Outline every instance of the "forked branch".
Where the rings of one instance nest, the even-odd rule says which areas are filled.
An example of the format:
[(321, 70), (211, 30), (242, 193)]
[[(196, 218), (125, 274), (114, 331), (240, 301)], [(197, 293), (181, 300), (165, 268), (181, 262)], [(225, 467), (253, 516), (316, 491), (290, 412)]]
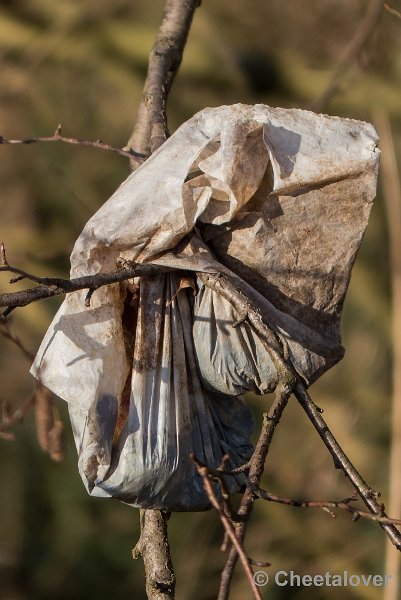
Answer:
[[(279, 383), (281, 390), (275, 402), (281, 397), (288, 400), (288, 396), (293, 393), (302, 407), (332, 456), (335, 467), (341, 469), (351, 482), (359, 496), (372, 513), (380, 518), (376, 519), (396, 548), (401, 551), (401, 533), (394, 524), (393, 519), (388, 522), (383, 504), (378, 502), (379, 494), (373, 491), (357, 470), (339, 444), (321, 415), (321, 410), (314, 403), (307, 391), (305, 384), (290, 362), (282, 345), (277, 335), (263, 319), (258, 309), (254, 307), (244, 292), (237, 287), (226, 275), (216, 274), (197, 273), (204, 285), (212, 289), (221, 295), (233, 305), (241, 321), (247, 320), (264, 345), (272, 360), (277, 370)], [(222, 574), (220, 592), (218, 600), (224, 600), (228, 597), (230, 583), (238, 555), (234, 546), (231, 550)], [(243, 510), (243, 515), (249, 515), (252, 508), (254, 498), (251, 488), (247, 489), (242, 500)], [(242, 541), (246, 527), (242, 522), (237, 528), (242, 530)], [(259, 461), (264, 464), (263, 453)], [(252, 485), (251, 472), (248, 477)]]

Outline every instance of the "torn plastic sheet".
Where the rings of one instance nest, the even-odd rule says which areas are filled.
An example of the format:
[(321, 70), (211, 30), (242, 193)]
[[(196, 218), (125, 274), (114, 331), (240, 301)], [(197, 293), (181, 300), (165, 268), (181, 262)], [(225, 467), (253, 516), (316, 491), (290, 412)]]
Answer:
[[(189, 456), (193, 451), (201, 461), (215, 468), (227, 452), (233, 468), (245, 463), (251, 453), (252, 416), (241, 395), (248, 391), (263, 393), (274, 390), (278, 376), (265, 348), (246, 322), (233, 329), (237, 314), (226, 300), (197, 281), (195, 297), (191, 287), (181, 289), (180, 284), (184, 271), (225, 272), (235, 279), (274, 330), (285, 339), (292, 363), (309, 384), (342, 357), (339, 321), (351, 269), (366, 226), (375, 191), (379, 155), (376, 132), (370, 124), (298, 110), (238, 105), (204, 109), (184, 124), (139, 169), (132, 174), (89, 221), (77, 241), (71, 256), (71, 277), (114, 271), (121, 260), (169, 265), (178, 272), (102, 287), (93, 294), (90, 308), (85, 308), (83, 291), (67, 295), (40, 347), (31, 372), (56, 394), (68, 402), (79, 458), (79, 470), (91, 495), (112, 496), (136, 506), (173, 510), (197, 510), (209, 506), (202, 485)], [(242, 475), (226, 478), (232, 492), (240, 487)]]

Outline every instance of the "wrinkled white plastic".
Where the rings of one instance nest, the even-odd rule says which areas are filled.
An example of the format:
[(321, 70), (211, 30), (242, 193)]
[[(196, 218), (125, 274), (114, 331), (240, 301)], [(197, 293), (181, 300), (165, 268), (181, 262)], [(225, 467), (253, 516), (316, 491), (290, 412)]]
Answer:
[[(374, 128), (366, 123), (314, 114), (307, 111), (236, 105), (205, 109), (183, 124), (148, 161), (133, 173), (87, 223), (75, 245), (71, 258), (71, 277), (115, 270), (120, 259), (174, 266), (180, 272), (141, 279), (138, 285), (115, 284), (101, 288), (93, 294), (90, 308), (85, 308), (83, 291), (67, 295), (39, 349), (31, 372), (56, 394), (68, 402), (79, 458), (80, 472), (89, 491), (95, 495), (116, 497), (132, 505), (173, 510), (198, 510), (209, 505), (189, 455), (192, 451), (209, 466), (217, 466), (227, 451), (234, 467), (246, 461), (251, 451), (252, 417), (240, 394), (250, 390), (263, 393), (274, 389), (278, 376), (266, 350), (246, 323), (233, 329), (236, 314), (228, 302), (198, 282), (195, 298), (191, 287), (180, 289), (182, 271), (234, 272), (240, 284), (270, 324), (286, 341), (293, 364), (306, 381), (312, 381), (343, 356), (338, 322), (352, 267), (366, 224), (375, 192), (378, 160), (377, 137)], [(241, 478), (227, 478), (232, 490), (240, 485)]]

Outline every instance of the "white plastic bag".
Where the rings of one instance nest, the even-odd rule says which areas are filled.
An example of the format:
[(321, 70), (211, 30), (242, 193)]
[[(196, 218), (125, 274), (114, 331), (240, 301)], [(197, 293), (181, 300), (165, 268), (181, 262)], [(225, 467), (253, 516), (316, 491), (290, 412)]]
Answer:
[[(185, 270), (233, 273), (271, 326), (285, 338), (294, 367), (310, 383), (342, 357), (339, 319), (354, 259), (364, 232), (375, 193), (379, 152), (375, 130), (367, 123), (319, 115), (307, 111), (236, 105), (203, 110), (181, 126), (167, 142), (124, 182), (116, 192), (90, 220), (77, 240), (71, 258), (71, 277), (115, 270), (119, 259), (173, 266), (178, 273), (143, 278), (138, 282), (102, 287), (93, 294), (90, 308), (85, 308), (83, 292), (68, 294), (41, 344), (32, 372), (55, 393), (69, 402), (81, 473), (89, 491), (95, 495), (116, 497), (136, 506), (176, 510), (199, 510), (209, 504), (189, 455), (192, 451), (209, 466), (217, 466), (227, 451), (233, 468), (248, 460), (253, 419), (240, 394), (250, 390), (263, 393), (274, 389), (278, 375), (264, 347), (246, 323), (233, 329), (236, 316), (230, 304), (198, 281), (195, 298), (191, 287), (181, 289), (180, 280)], [(241, 476), (226, 479), (233, 491), (241, 484)]]

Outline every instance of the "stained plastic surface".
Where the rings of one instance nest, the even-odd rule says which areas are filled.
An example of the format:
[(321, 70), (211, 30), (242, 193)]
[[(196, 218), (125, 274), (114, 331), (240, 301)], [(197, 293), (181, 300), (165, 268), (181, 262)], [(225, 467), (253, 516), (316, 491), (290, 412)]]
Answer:
[[(371, 124), (298, 110), (236, 105), (205, 109), (186, 122), (138, 170), (131, 174), (85, 226), (71, 254), (71, 277), (113, 271), (124, 259), (176, 267), (176, 272), (104, 287), (94, 292), (89, 309), (84, 304), (85, 291), (69, 294), (55, 317), (39, 349), (32, 372), (55, 393), (68, 402), (79, 458), (79, 469), (89, 492), (98, 496), (112, 496), (136, 506), (175, 510), (200, 510), (209, 504), (189, 455), (193, 451), (200, 460), (215, 468), (227, 451), (235, 468), (250, 457), (253, 418), (241, 395), (248, 391), (263, 393), (274, 390), (278, 376), (265, 348), (246, 322), (233, 329), (237, 316), (230, 303), (197, 281), (195, 272), (225, 272), (236, 279), (274, 330), (285, 339), (294, 367), (310, 383), (342, 357), (339, 321), (353, 263), (364, 232), (375, 193), (379, 154), (376, 133)], [(242, 479), (226, 478), (232, 490), (239, 489)]]

